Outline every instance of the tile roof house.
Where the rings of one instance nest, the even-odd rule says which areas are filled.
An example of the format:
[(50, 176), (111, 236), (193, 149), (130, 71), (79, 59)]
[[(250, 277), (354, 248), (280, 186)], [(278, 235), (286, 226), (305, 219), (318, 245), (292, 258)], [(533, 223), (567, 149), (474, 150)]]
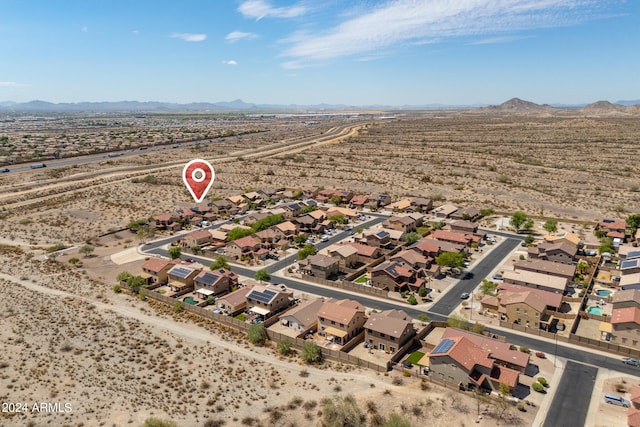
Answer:
[(389, 209), (396, 212), (403, 212), (411, 207), (411, 200), (407, 199), (404, 199), (397, 201), (387, 205), (387, 209)]
[(291, 328), (301, 334), (308, 332), (317, 330), (318, 313), (325, 301), (321, 298), (312, 298), (297, 305), (284, 313), (279, 317), (282, 324)]
[(524, 326), (530, 328), (547, 330), (550, 324), (551, 319), (549, 315), (546, 311), (546, 303), (544, 299), (534, 292), (530, 291), (524, 292), (501, 292), (499, 295), (499, 303), (500, 305), (499, 312), (506, 317), (506, 321)]
[(478, 224), (474, 222), (466, 220), (455, 220), (450, 223), (451, 230), (464, 233), (470, 233), (472, 234), (478, 232)]
[(237, 259), (243, 256), (253, 256), (255, 252), (259, 251), (262, 247), (261, 241), (251, 236), (247, 236), (242, 238), (235, 240), (226, 245), (226, 250), (228, 255)]
[(557, 243), (542, 242), (535, 246), (528, 247), (528, 254), (530, 258), (543, 259), (551, 261), (572, 264), (575, 262), (578, 248), (568, 243), (561, 242)]
[(357, 249), (352, 246), (348, 245), (331, 245), (327, 250), (328, 255), (338, 260), (339, 266), (341, 268), (352, 268), (356, 266), (358, 261), (357, 257), (358, 253)]
[(628, 410), (627, 417), (627, 425), (630, 427), (640, 427), (640, 386), (632, 385), (631, 387), (629, 400), (631, 401), (631, 406)]
[(304, 274), (310, 275), (316, 277), (327, 280), (339, 272), (339, 260), (333, 257), (319, 254), (315, 255), (312, 255), (300, 261), (299, 264)]
[(286, 221), (281, 223), (274, 226), (276, 228), (281, 232), (287, 237), (294, 236), (298, 233), (298, 226), (294, 223), (290, 221)]
[(440, 206), (433, 209), (432, 214), (433, 214), (437, 217), (442, 218), (448, 218), (459, 209), (455, 206), (450, 204), (446, 204)]
[(481, 217), (480, 211), (477, 208), (469, 207), (468, 208), (458, 209), (450, 215), (450, 219), (475, 221)]
[(471, 234), (445, 230), (435, 230), (428, 236), (431, 238), (439, 241), (452, 243), (458, 245), (469, 246), (473, 243), (480, 243), (481, 237)]
[(350, 201), (350, 206), (353, 207), (361, 208), (365, 206), (369, 201), (369, 197), (365, 195), (355, 195)]
[(534, 259), (528, 260), (515, 261), (514, 266), (515, 271), (520, 270), (530, 271), (538, 273), (561, 277), (572, 280), (575, 274), (576, 266), (572, 264), (567, 264), (554, 262), (541, 259)]
[(229, 270), (221, 268), (213, 271), (206, 270), (202, 270), (199, 274), (195, 276), (194, 283), (195, 295), (206, 301), (209, 296), (213, 296), (229, 292), (232, 287), (238, 284), (238, 276)]
[(619, 285), (620, 289), (624, 290), (633, 289), (640, 289), (640, 273), (633, 273), (629, 274), (625, 274), (620, 276), (620, 281)]
[(386, 261), (372, 269), (371, 274), (371, 283), (373, 287), (380, 289), (385, 289), (389, 291), (397, 292), (407, 290), (417, 290), (424, 285), (424, 280), (417, 277), (416, 271), (396, 261)]
[(560, 233), (549, 235), (544, 236), (544, 240), (550, 243), (565, 243), (570, 244), (579, 248), (582, 244), (580, 237), (572, 233), (563, 232)]
[(421, 212), (425, 213), (430, 211), (433, 207), (433, 201), (430, 199), (416, 197), (411, 200), (411, 207), (412, 207), (414, 211)]
[(388, 246), (391, 242), (390, 232), (382, 229), (367, 229), (362, 234), (362, 238), (358, 240), (365, 245), (371, 246), (378, 247), (382, 248)]
[(545, 290), (532, 288), (524, 286), (505, 283), (500, 283), (497, 288), (498, 296), (500, 296), (504, 293), (533, 292), (545, 301), (547, 311), (549, 312), (558, 311), (562, 305), (562, 293), (550, 292)]
[(518, 371), (524, 373), (529, 363), (530, 355), (517, 350), (513, 350), (510, 343), (491, 338), (471, 332), (449, 327), (445, 329), (441, 338), (452, 338), (460, 336), (464, 337), (470, 340), (476, 345), (490, 352), (490, 356), (496, 363)]
[(221, 310), (226, 314), (231, 316), (235, 316), (245, 310), (247, 305), (246, 297), (254, 286), (244, 286), (237, 289), (237, 290), (218, 298), (215, 303), (215, 307)]
[(610, 340), (614, 343), (622, 346), (634, 348), (639, 348), (640, 335), (637, 333), (640, 329), (640, 308), (634, 306), (629, 307), (613, 309), (611, 319), (611, 328), (612, 328)]
[(598, 229), (608, 233), (611, 232), (622, 233), (623, 235), (626, 231), (627, 225), (625, 220), (602, 219), (598, 224)]
[(369, 344), (371, 348), (387, 352), (392, 354), (404, 345), (415, 336), (416, 332), (411, 319), (403, 310), (387, 310), (380, 312), (371, 314), (365, 325), (365, 342)]
[(398, 253), (390, 258), (390, 261), (394, 261), (399, 262), (417, 271), (425, 269), (430, 265), (434, 258), (427, 257), (423, 255), (420, 251), (412, 249), (407, 249)]
[(192, 248), (190, 247), (203, 246), (212, 242), (213, 240), (211, 233), (207, 230), (196, 230), (185, 235), (182, 239), (182, 246)]
[(497, 364), (491, 357), (491, 351), (483, 348), (465, 336), (457, 336), (448, 338), (443, 338), (433, 350), (428, 353), (431, 375), (444, 381), (457, 383), (463, 386), (471, 388), (477, 387), (489, 390), (499, 390), (501, 382), (513, 388), (519, 383), (519, 371)]
[(357, 243), (349, 242), (342, 242), (337, 245), (350, 246), (357, 250), (357, 254), (360, 260), (364, 263), (368, 263), (374, 260), (379, 258), (381, 255), (380, 248)]
[(158, 258), (151, 258), (142, 265), (142, 272), (140, 276), (147, 281), (147, 285), (162, 284), (166, 284), (168, 281), (168, 272), (172, 267), (180, 262), (180, 260), (170, 260)]
[(382, 223), (383, 227), (401, 231), (408, 233), (416, 231), (416, 221), (412, 217), (408, 216), (392, 216)]
[(364, 307), (356, 301), (346, 299), (338, 300), (332, 299), (325, 302), (318, 311), (318, 334), (331, 338), (338, 344), (343, 345), (362, 331), (366, 320), (364, 314)]
[(247, 303), (247, 311), (252, 312), (266, 319), (274, 315), (283, 310), (291, 304), (293, 300), (293, 293), (276, 285), (268, 284), (270, 285), (257, 285), (253, 287), (246, 297)]
[(168, 272), (168, 283), (174, 292), (179, 292), (188, 289), (193, 289), (195, 276), (203, 269), (199, 268), (194, 268), (183, 264), (179, 264), (173, 266)]
[(503, 271), (503, 279), (504, 283), (526, 286), (530, 288), (545, 290), (551, 292), (558, 292), (559, 294), (563, 294), (569, 281), (565, 278), (531, 271), (521, 270), (517, 270), (515, 271)]
[(181, 229), (181, 225), (177, 221), (178, 217), (170, 213), (166, 213), (153, 216), (150, 220), (150, 225), (155, 228), (159, 230), (171, 230), (176, 231)]
[(423, 238), (409, 248), (420, 251), (424, 256), (433, 258), (435, 259), (439, 255), (441, 251), (440, 246), (440, 242), (433, 239), (429, 239)]

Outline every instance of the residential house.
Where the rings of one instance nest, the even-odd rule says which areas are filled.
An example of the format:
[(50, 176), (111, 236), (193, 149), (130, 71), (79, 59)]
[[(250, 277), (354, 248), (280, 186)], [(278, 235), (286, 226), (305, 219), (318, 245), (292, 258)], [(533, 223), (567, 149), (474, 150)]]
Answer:
[(632, 385), (631, 387), (629, 399), (631, 403), (631, 407), (628, 409), (627, 420), (627, 425), (630, 427), (640, 427), (640, 386)]
[(619, 267), (622, 278), (626, 275), (640, 273), (640, 258), (635, 258), (633, 259), (628, 259), (621, 261)]
[(503, 279), (504, 283), (525, 286), (536, 289), (540, 289), (552, 292), (558, 292), (559, 294), (563, 294), (569, 281), (565, 278), (531, 271), (521, 270), (517, 270), (515, 271), (503, 271)]
[(398, 253), (390, 258), (390, 261), (400, 262), (402, 264), (409, 267), (414, 270), (418, 272), (427, 268), (432, 264), (433, 258), (429, 258), (423, 255), (420, 251), (411, 249), (407, 249)]
[(576, 266), (571, 264), (566, 264), (540, 259), (534, 259), (530, 260), (525, 260), (517, 261), (513, 264), (516, 271), (521, 270), (561, 277), (571, 281), (575, 274)]
[(457, 336), (448, 338), (443, 338), (433, 350), (427, 354), (429, 358), (430, 375), (437, 379), (469, 388), (479, 388), (487, 390), (500, 390), (500, 384), (503, 383), (513, 388), (519, 383), (519, 371), (498, 364), (491, 357), (491, 351), (481, 347), (465, 336)]
[(308, 215), (315, 219), (317, 221), (322, 221), (326, 219), (327, 218), (327, 214), (325, 211), (318, 209), (316, 209), (316, 210), (308, 212)]
[(168, 281), (168, 271), (179, 262), (180, 264), (180, 260), (169, 260), (158, 258), (151, 258), (142, 265), (142, 270), (141, 277), (146, 280), (148, 286), (155, 285), (166, 284)]
[(292, 219), (297, 225), (299, 230), (303, 232), (310, 233), (315, 231), (319, 229), (319, 221), (315, 218), (308, 214), (306, 214), (299, 217)]
[(331, 339), (338, 344), (343, 345), (362, 331), (366, 320), (364, 314), (364, 307), (356, 301), (346, 299), (338, 300), (332, 299), (323, 303), (318, 312), (318, 333)]
[(410, 208), (411, 206), (411, 200), (407, 199), (403, 199), (392, 203), (387, 206), (387, 209), (391, 210), (395, 212), (404, 212)]
[(413, 211), (418, 212), (426, 213), (433, 209), (433, 201), (430, 199), (416, 197), (411, 200), (411, 207)]
[(255, 238), (259, 239), (263, 244), (263, 245), (267, 245), (271, 247), (281, 239), (285, 236), (276, 227), (272, 227), (263, 230), (254, 234)]
[(193, 289), (194, 285), (194, 280), (197, 275), (203, 269), (181, 264), (173, 266), (168, 272), (168, 283), (173, 292), (180, 292), (189, 289)]
[(235, 196), (231, 196), (227, 197), (227, 200), (233, 205), (236, 207), (241, 207), (239, 206), (244, 205), (248, 202), (247, 201), (242, 195), (233, 195)]
[(640, 308), (640, 290), (636, 289), (632, 289), (628, 290), (620, 290), (614, 293), (612, 299), (613, 310), (625, 308), (634, 307)]
[(314, 199), (317, 197), (318, 193), (318, 188), (306, 188), (302, 190), (303, 192), (303, 196), (308, 199)]
[(211, 230), (211, 229), (207, 231), (210, 233), (211, 237), (211, 244), (215, 246), (224, 246), (226, 242), (227, 238), (227, 233), (219, 229)]
[(195, 294), (201, 298), (199, 299), (206, 300), (210, 296), (214, 296), (229, 292), (233, 286), (238, 285), (238, 276), (234, 273), (227, 269), (222, 268), (213, 271), (203, 270), (195, 276), (194, 283)]
[(383, 227), (402, 231), (405, 233), (416, 232), (416, 221), (412, 217), (408, 216), (393, 216), (382, 223)]
[(299, 261), (299, 264), (304, 273), (322, 279), (329, 280), (329, 278), (337, 274), (339, 270), (339, 260), (333, 257), (319, 254), (309, 256), (303, 260)]
[(619, 288), (623, 290), (634, 289), (640, 289), (640, 273), (628, 273), (620, 276)]
[(257, 285), (253, 287), (246, 297), (247, 303), (247, 311), (251, 312), (263, 317), (265, 319), (269, 318), (288, 307), (293, 302), (293, 292), (285, 289), (284, 285), (280, 286), (270, 284), (268, 285)]
[(640, 335), (638, 331), (640, 331), (640, 308), (637, 306), (629, 306), (629, 307), (613, 309), (611, 319), (611, 334), (610, 338), (611, 342), (628, 347), (639, 348)]
[(376, 210), (382, 207), (385, 207), (391, 204), (391, 196), (384, 194), (373, 194), (369, 196), (369, 201), (364, 206), (372, 210)]
[(602, 231), (606, 232), (607, 237), (613, 238), (618, 238), (624, 240), (626, 236), (626, 231), (627, 225), (625, 220), (602, 219), (598, 224), (598, 229)]
[(453, 244), (465, 246), (470, 246), (473, 242), (478, 243), (481, 239), (480, 237), (472, 234), (468, 234), (445, 230), (434, 230), (428, 237), (439, 241), (452, 243)]
[(353, 197), (354, 197), (354, 193), (350, 191), (346, 190), (337, 190), (336, 193), (341, 199), (341, 203), (344, 204), (348, 204)]
[(618, 247), (618, 256), (620, 260), (629, 260), (637, 258), (640, 258), (640, 249), (637, 247), (625, 245)]
[(466, 220), (454, 220), (450, 222), (450, 227), (452, 231), (459, 232), (465, 234), (475, 234), (478, 230), (478, 224), (474, 222)]
[(388, 231), (381, 229), (368, 229), (363, 232), (360, 242), (367, 245), (381, 248), (386, 247), (391, 243), (390, 235)]
[(556, 243), (541, 242), (536, 246), (532, 246), (528, 248), (528, 254), (530, 258), (539, 259), (543, 259), (551, 261), (569, 264), (575, 263), (578, 248), (572, 245), (564, 242)]
[(490, 357), (495, 363), (515, 370), (521, 373), (524, 373), (529, 364), (530, 357), (529, 354), (513, 349), (510, 343), (491, 338), (471, 332), (455, 328), (447, 327), (442, 335), (441, 339), (451, 339), (457, 337), (464, 337), (468, 339), (478, 346), (490, 352)]
[(362, 262), (363, 264), (367, 264), (377, 259), (381, 256), (380, 248), (352, 242), (342, 242), (337, 245), (350, 246), (357, 250), (357, 258), (358, 262)]
[(583, 245), (583, 243), (580, 238), (580, 237), (572, 233), (564, 232), (544, 236), (545, 241), (553, 244), (558, 243), (564, 243), (572, 245), (579, 248)]
[(329, 217), (340, 214), (345, 217), (348, 221), (352, 220), (358, 216), (358, 212), (352, 209), (343, 207), (329, 207), (326, 213), (328, 218)]
[(370, 348), (388, 352), (392, 354), (407, 343), (415, 336), (416, 332), (411, 319), (404, 311), (393, 309), (371, 314), (365, 325), (365, 342), (369, 344)]
[[(506, 283), (502, 283), (497, 286), (498, 297), (499, 299), (510, 293), (527, 292), (532, 292), (539, 296), (546, 304), (546, 311), (549, 313), (559, 311), (563, 303), (562, 300), (563, 295), (560, 293), (551, 292), (540, 289), (535, 289), (524, 286)], [(496, 308), (495, 313), (499, 312)]]
[(441, 243), (435, 240), (431, 239), (423, 238), (409, 248), (419, 251), (423, 256), (433, 258), (435, 259), (441, 252), (440, 245)]
[(357, 255), (358, 253), (357, 249), (352, 246), (346, 245), (333, 245), (326, 249), (329, 256), (334, 258), (338, 260), (339, 269), (351, 269), (355, 267), (358, 263)]
[(269, 213), (265, 212), (255, 212), (244, 217), (244, 218), (241, 223), (247, 226), (251, 226), (257, 222), (266, 218), (270, 215)]
[(294, 236), (298, 234), (298, 226), (294, 223), (290, 221), (286, 221), (281, 223), (274, 226), (274, 227), (282, 233), (285, 237), (289, 238)]
[(217, 200), (212, 202), (211, 209), (212, 212), (219, 215), (224, 214), (228, 214), (238, 211), (234, 209), (234, 206), (229, 200), (223, 199), (221, 200)]
[(332, 197), (336, 195), (336, 190), (332, 189), (322, 189), (324, 190), (319, 190), (317, 195), (315, 198), (318, 202), (322, 202), (324, 203), (328, 202), (331, 198)]
[(455, 206), (450, 204), (445, 204), (440, 206), (433, 209), (432, 214), (439, 218), (448, 218), (459, 209)]
[(178, 217), (173, 215), (174, 214), (166, 213), (151, 217), (150, 224), (153, 227), (159, 230), (164, 230), (177, 231), (181, 229), (181, 224), (177, 221)]
[(215, 303), (215, 306), (225, 314), (231, 316), (235, 316), (245, 311), (247, 304), (246, 298), (253, 287), (249, 285), (238, 288), (237, 290), (218, 298)]
[(291, 328), (299, 334), (302, 334), (317, 330), (318, 313), (325, 301), (321, 298), (312, 298), (303, 302), (302, 302), (284, 313), (279, 317), (282, 324)]
[(295, 202), (294, 203), (290, 203), (284, 206), (283, 209), (285, 209), (285, 218), (290, 219), (296, 217), (300, 214), (303, 207), (302, 203)]
[(456, 220), (464, 220), (475, 221), (481, 217), (481, 213), (478, 209), (471, 207), (459, 209), (449, 215), (450, 218)]
[(228, 255), (237, 259), (244, 257), (255, 257), (255, 254), (262, 249), (261, 241), (251, 236), (247, 236), (242, 238), (235, 240), (227, 244), (226, 249)]
[(177, 209), (176, 212), (181, 222), (185, 224), (191, 223), (193, 218), (197, 216), (196, 212), (195, 212), (188, 208), (183, 208), (185, 209)]
[(355, 195), (350, 201), (349, 207), (356, 208), (362, 209), (369, 201), (369, 197), (365, 195)]
[(518, 324), (530, 328), (547, 330), (550, 322), (550, 317), (546, 310), (546, 303), (541, 297), (534, 292), (528, 291), (523, 292), (504, 292), (500, 294), (500, 311), (508, 322)]
[(371, 269), (371, 283), (373, 287), (390, 291), (398, 292), (408, 290), (416, 291), (424, 285), (424, 281), (418, 278), (416, 271), (395, 261), (387, 261)]
[(201, 247), (206, 245), (212, 243), (213, 239), (212, 234), (207, 230), (196, 230), (185, 235), (182, 239), (181, 245), (186, 248)]

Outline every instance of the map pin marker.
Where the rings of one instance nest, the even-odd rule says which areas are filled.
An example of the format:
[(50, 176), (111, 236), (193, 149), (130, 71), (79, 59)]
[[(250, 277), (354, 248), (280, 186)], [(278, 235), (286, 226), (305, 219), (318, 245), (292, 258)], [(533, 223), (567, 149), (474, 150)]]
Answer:
[(215, 173), (214, 169), (210, 163), (201, 159), (194, 159), (187, 163), (183, 169), (182, 173), (182, 177), (185, 184), (190, 193), (193, 197), (196, 203), (201, 203), (215, 180)]

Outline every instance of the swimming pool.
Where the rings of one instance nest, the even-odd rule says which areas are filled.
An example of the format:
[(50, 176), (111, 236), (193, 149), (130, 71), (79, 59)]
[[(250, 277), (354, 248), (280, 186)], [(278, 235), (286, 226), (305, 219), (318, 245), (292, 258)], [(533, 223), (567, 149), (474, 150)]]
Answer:
[(597, 290), (596, 293), (598, 296), (603, 297), (607, 297), (611, 295), (612, 293), (612, 291), (608, 290)]
[(199, 304), (198, 303), (193, 297), (189, 296), (183, 299), (183, 303), (184, 302), (188, 304), (193, 305)]
[(588, 307), (586, 311), (590, 314), (602, 316), (602, 309), (601, 307), (591, 306), (592, 307)]

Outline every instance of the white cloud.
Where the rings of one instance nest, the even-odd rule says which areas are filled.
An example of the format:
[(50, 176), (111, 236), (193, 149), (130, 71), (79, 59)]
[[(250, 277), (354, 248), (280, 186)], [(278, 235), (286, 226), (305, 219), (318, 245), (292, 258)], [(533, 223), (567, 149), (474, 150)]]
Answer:
[(224, 38), (228, 41), (228, 42), (233, 43), (240, 40), (247, 40), (254, 39), (258, 37), (256, 34), (248, 32), (234, 31), (230, 33)]
[(248, 18), (252, 18), (259, 20), (266, 17), (277, 18), (292, 18), (303, 15), (306, 11), (305, 6), (297, 5), (286, 7), (273, 7), (268, 1), (262, 0), (246, 0), (239, 6), (238, 11), (244, 16)]
[(499, 36), (495, 37), (491, 37), (477, 40), (470, 42), (471, 45), (496, 44), (503, 43), (508, 43), (513, 41), (525, 39), (531, 37), (519, 36)]
[(222, 63), (226, 65), (237, 65), (237, 62), (234, 60), (223, 60)]
[(201, 42), (205, 40), (206, 40), (207, 36), (206, 34), (202, 34), (182, 33), (173, 33), (169, 36), (172, 38), (176, 38), (189, 42)]
[(24, 86), (26, 85), (17, 82), (9, 81), (0, 81), (0, 87), (19, 87)]
[(289, 60), (282, 65), (286, 68), (299, 68), (323, 61), (346, 56), (368, 56), (381, 50), (407, 45), (431, 43), (462, 36), (481, 36), (488, 41), (493, 34), (571, 25), (586, 21), (598, 15), (599, 2), (592, 0), (390, 0), (364, 14), (356, 16), (348, 15), (344, 21), (319, 33), (296, 34), (283, 41), (290, 45), (283, 53)]

